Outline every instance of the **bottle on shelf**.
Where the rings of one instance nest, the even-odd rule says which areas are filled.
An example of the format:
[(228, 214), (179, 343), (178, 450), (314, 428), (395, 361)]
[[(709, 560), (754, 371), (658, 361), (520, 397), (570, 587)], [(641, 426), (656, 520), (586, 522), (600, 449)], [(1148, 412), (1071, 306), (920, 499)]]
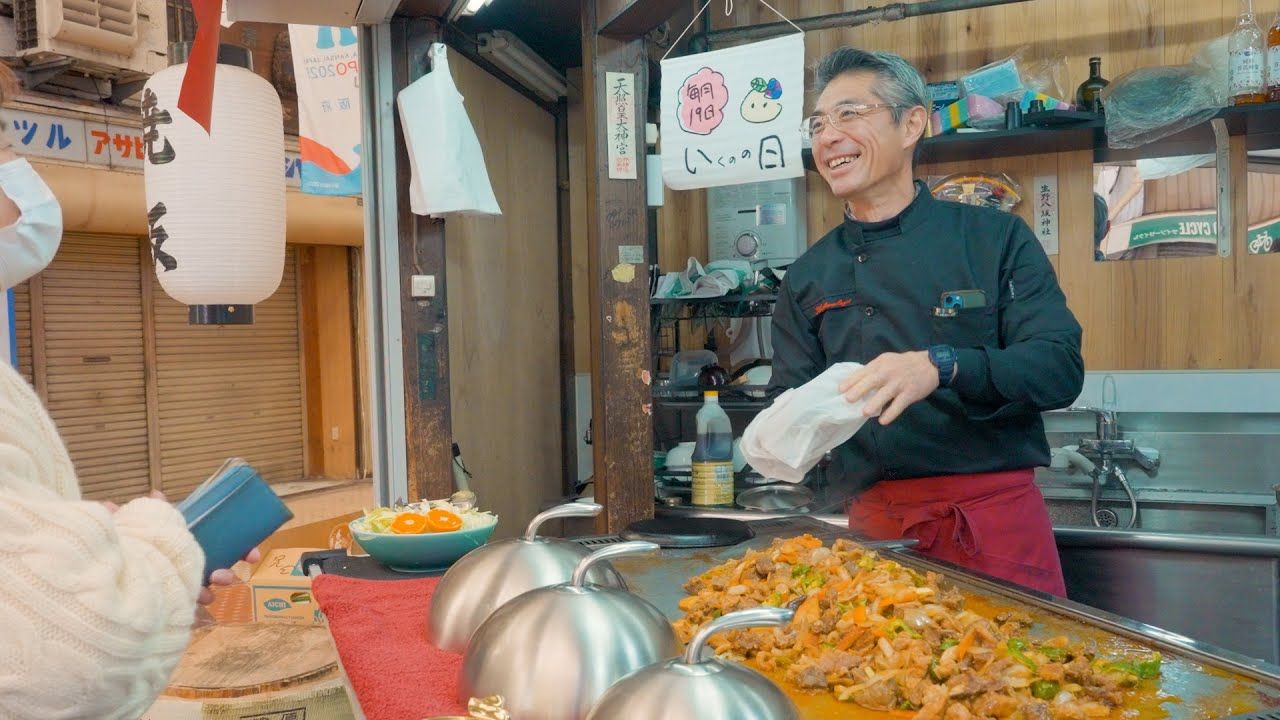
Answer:
[(1089, 77), (1078, 87), (1076, 95), (1076, 104), (1079, 110), (1098, 112), (1102, 111), (1100, 95), (1101, 90), (1108, 85), (1109, 81), (1102, 77), (1101, 70), (1101, 57), (1091, 57), (1089, 61), (1090, 71)]
[(692, 494), (691, 503), (696, 506), (729, 507), (734, 504), (733, 434), (729, 418), (719, 403), (719, 391), (710, 390), (704, 392), (704, 404), (696, 416), (697, 437), (692, 459)]
[(1280, 12), (1278, 12), (1267, 34), (1267, 72), (1268, 102), (1280, 102)]
[(1252, 0), (1240, 0), (1241, 9), (1235, 29), (1231, 32), (1228, 43), (1230, 96), (1232, 105), (1242, 105), (1266, 102), (1265, 80), (1264, 35), (1256, 20)]

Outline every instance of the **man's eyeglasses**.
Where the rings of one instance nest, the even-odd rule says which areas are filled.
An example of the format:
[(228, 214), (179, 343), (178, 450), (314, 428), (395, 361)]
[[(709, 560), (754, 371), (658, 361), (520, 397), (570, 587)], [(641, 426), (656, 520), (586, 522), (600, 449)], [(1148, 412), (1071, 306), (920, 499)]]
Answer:
[(829, 113), (816, 113), (806, 118), (801, 129), (802, 135), (810, 140), (818, 136), (829, 126), (838, 131), (843, 130), (855, 121), (863, 118), (880, 109), (905, 109), (905, 106), (878, 103), (874, 104), (864, 104), (844, 103), (835, 106)]

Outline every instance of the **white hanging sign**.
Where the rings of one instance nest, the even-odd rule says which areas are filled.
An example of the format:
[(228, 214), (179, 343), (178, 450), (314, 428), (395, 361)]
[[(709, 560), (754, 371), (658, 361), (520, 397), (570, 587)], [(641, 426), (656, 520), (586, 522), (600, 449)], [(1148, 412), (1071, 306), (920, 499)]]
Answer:
[(801, 155), (801, 128), (803, 120), (804, 35), (797, 33), (718, 51), (662, 60), (661, 69), (662, 166), (664, 183), (674, 189), (693, 189), (798, 177), (804, 173)]
[(613, 179), (637, 179), (636, 125), (635, 120), (635, 73), (606, 72), (606, 88), (608, 115), (607, 127), (608, 157), (608, 178)]
[(297, 25), (290, 24), (289, 31), (298, 97), (300, 142), (302, 159), (301, 190), (309, 194), (344, 196), (361, 194), (361, 113), (358, 82), (359, 54), (355, 29), (348, 27)]

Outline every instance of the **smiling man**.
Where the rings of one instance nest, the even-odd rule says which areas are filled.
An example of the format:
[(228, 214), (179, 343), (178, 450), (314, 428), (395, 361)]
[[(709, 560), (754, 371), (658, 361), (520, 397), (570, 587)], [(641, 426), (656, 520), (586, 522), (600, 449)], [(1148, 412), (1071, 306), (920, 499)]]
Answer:
[(867, 400), (865, 414), (875, 418), (833, 454), (832, 473), (851, 495), (850, 527), (876, 538), (915, 537), (926, 554), (1059, 596), (1066, 593), (1047, 510), (1033, 479), (1033, 467), (1048, 464), (1049, 453), (1040, 412), (1070, 405), (1082, 388), (1081, 328), (1070, 311), (1048, 260), (1029, 227), (1017, 216), (989, 209), (936, 200), (913, 176), (914, 157), (929, 120), (927, 88), (920, 74), (900, 56), (842, 48), (823, 58), (815, 72), (817, 103), (804, 126), (819, 173), (845, 205), (846, 221), (814, 244), (787, 272), (773, 320), (773, 384), (781, 388), (799, 387), (836, 362), (855, 361), (865, 365), (839, 388), (849, 401)]

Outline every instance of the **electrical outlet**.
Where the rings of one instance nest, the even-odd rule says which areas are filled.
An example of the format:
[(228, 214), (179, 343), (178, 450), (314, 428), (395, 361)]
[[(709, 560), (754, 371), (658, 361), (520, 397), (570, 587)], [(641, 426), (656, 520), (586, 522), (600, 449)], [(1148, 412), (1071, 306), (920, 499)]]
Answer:
[(415, 275), (411, 277), (411, 297), (416, 298), (428, 298), (435, 297), (436, 293), (435, 279), (434, 275)]

